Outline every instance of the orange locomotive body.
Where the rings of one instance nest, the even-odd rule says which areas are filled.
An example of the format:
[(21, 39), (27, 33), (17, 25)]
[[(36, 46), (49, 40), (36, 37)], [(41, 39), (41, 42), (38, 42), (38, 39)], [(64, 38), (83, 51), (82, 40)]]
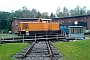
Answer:
[(27, 31), (29, 34), (33, 32), (36, 32), (34, 33), (39, 32), (39, 33), (42, 32), (44, 33), (44, 30), (46, 32), (50, 31), (48, 32), (52, 31), (53, 33), (55, 31), (56, 32), (60, 30), (59, 25), (59, 23), (52, 22), (51, 23), (52, 19), (39, 19), (38, 22), (20, 22), (20, 32), (19, 30), (20, 34), (26, 34)]

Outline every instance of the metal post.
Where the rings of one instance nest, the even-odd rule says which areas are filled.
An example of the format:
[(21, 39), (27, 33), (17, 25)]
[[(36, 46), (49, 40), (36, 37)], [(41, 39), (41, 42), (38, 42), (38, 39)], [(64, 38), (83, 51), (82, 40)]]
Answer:
[(24, 33), (23, 35), (23, 44), (24, 42)]
[(36, 40), (36, 33), (35, 35), (35, 42)]
[(58, 32), (57, 34), (57, 41), (58, 39)]
[(46, 40), (48, 40), (48, 37), (46, 33)]
[(4, 41), (4, 36), (3, 31), (2, 29), (2, 38)]
[(64, 37), (64, 33), (63, 31), (63, 35)]
[(14, 37), (13, 35), (13, 39), (14, 41)]
[(66, 37), (66, 32), (65, 34), (65, 39)]

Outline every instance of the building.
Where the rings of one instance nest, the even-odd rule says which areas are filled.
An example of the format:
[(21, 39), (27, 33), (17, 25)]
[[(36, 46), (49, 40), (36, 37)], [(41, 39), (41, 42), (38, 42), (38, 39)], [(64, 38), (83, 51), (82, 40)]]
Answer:
[(55, 21), (56, 23), (56, 21), (60, 23), (60, 25), (69, 26), (74, 26), (75, 25), (74, 22), (77, 21), (78, 21), (78, 26), (82, 26), (87, 27), (85, 28), (90, 30), (90, 15), (84, 15), (82, 16), (77, 16), (71, 17), (59, 18), (53, 18), (52, 22), (53, 21)]
[(75, 40), (80, 39), (84, 39), (85, 38), (84, 33), (84, 26), (68, 26), (68, 30), (69, 34), (68, 33), (68, 38), (73, 39), (77, 39)]
[[(90, 30), (90, 15), (84, 15), (82, 16), (76, 16), (72, 17), (58, 18), (52, 18), (52, 21), (55, 22), (59, 22), (60, 24), (60, 26), (74, 26), (74, 22), (77, 21), (78, 21), (78, 26), (84, 26), (85, 29)], [(24, 22), (33, 21), (31, 22), (35, 21), (34, 22), (38, 20), (40, 18), (13, 18), (12, 23), (12, 33), (18, 33), (19, 27), (19, 22)]]

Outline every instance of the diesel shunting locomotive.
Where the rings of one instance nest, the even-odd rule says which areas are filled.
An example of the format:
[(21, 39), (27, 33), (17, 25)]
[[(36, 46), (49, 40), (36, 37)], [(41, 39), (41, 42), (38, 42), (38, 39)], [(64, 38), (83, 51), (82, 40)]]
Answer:
[(20, 35), (24, 34), (28, 34), (29, 36), (29, 34), (42, 33), (48, 33), (50, 32), (53, 33), (51, 32), (55, 33), (60, 32), (60, 28), (59, 23), (53, 22), (52, 23), (52, 19), (38, 19), (37, 22), (20, 22), (19, 25), (19, 34), (22, 34)]

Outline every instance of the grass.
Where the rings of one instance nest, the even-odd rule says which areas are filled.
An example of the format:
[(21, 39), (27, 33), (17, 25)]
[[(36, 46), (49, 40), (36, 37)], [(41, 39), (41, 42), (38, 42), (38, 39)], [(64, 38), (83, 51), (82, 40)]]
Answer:
[(15, 60), (13, 58), (14, 54), (15, 54), (20, 51), (25, 47), (29, 45), (26, 43), (5, 43), (7, 44), (2, 44), (0, 47), (0, 60)]
[(0, 38), (1, 40), (1, 36), (0, 34)]
[(90, 39), (90, 36), (87, 37)]
[(90, 60), (90, 40), (88, 39), (89, 40), (84, 40), (72, 42), (58, 42), (54, 43), (55, 46), (59, 51), (65, 58), (62, 60)]

